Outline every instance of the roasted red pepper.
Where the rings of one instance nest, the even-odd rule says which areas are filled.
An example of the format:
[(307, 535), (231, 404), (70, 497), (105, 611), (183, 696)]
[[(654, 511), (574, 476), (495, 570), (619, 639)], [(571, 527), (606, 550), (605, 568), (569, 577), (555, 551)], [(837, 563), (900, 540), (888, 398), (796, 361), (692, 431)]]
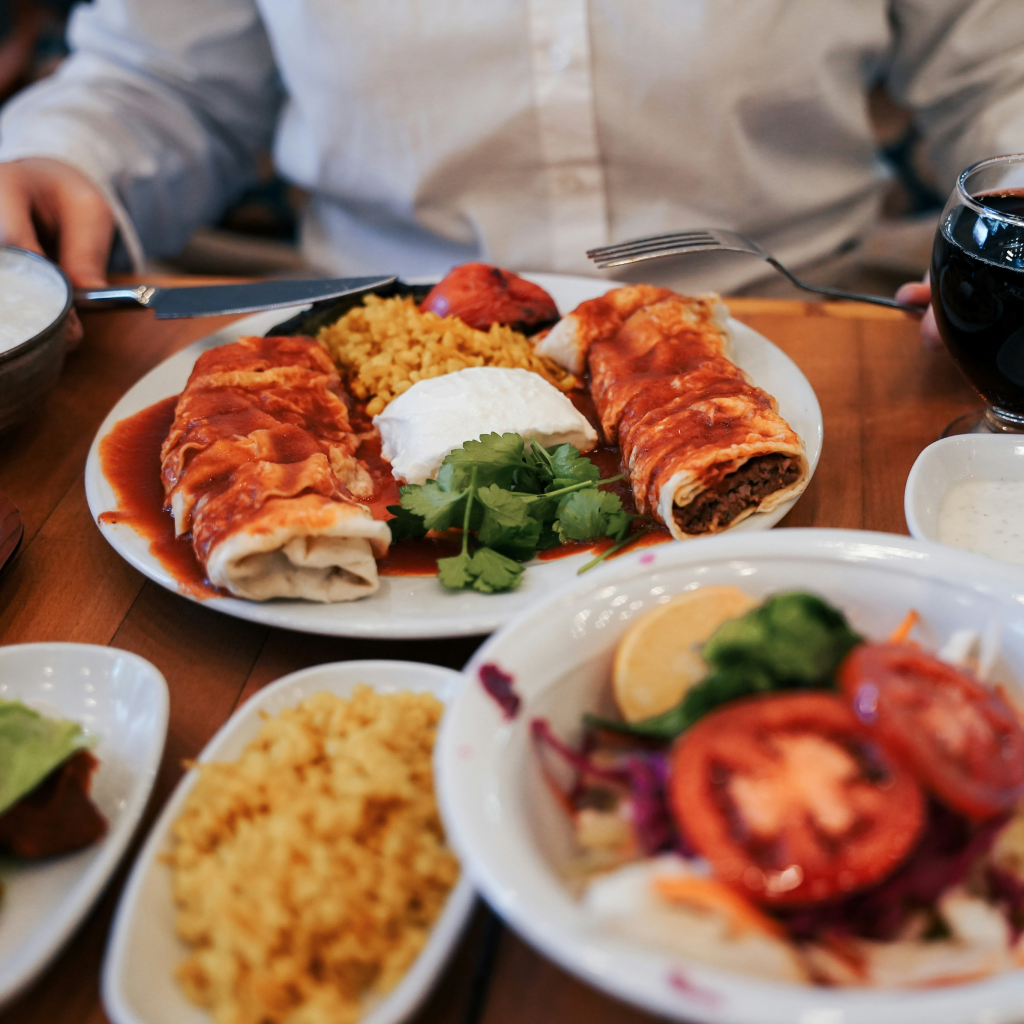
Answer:
[(471, 327), (486, 331), (494, 323), (504, 324), (522, 333), (532, 334), (552, 324), (560, 318), (553, 298), (542, 288), (506, 270), (480, 263), (468, 263), (455, 268), (431, 290), (421, 305), (421, 309), (442, 316), (456, 316)]

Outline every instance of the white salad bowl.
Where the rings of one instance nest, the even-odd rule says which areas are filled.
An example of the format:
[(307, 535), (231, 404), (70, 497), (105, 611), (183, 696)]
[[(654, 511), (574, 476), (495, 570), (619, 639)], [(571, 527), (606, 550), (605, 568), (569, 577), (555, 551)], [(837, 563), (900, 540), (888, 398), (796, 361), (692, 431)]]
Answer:
[[(608, 711), (612, 657), (619, 639), (638, 616), (677, 594), (711, 584), (736, 584), (757, 598), (789, 589), (813, 590), (843, 610), (856, 630), (873, 639), (885, 638), (912, 607), (922, 615), (919, 637), (926, 648), (937, 649), (956, 630), (970, 629), (999, 638), (1001, 652), (993, 677), (1004, 683), (1024, 679), (1024, 578), (1018, 570), (969, 553), (886, 534), (855, 531), (787, 529), (759, 535), (734, 535), (661, 546), (622, 557), (523, 613), (484, 644), (465, 669), (466, 684), (444, 718), (436, 756), (441, 807), (449, 837), (482, 894), (511, 925), (543, 953), (594, 986), (652, 1012), (679, 1020), (740, 1024), (1001, 1024), (1024, 1016), (1024, 971), (1014, 971), (973, 983), (933, 989), (843, 989), (757, 980), (638, 945), (604, 932), (563, 881), (559, 870), (571, 854), (571, 827), (541, 777), (529, 733), (534, 717), (546, 717), (559, 737), (576, 738), (583, 711)], [(491, 663), (510, 675), (521, 706), (511, 720), (480, 683), (480, 668)]]
[(11, 999), (45, 968), (99, 897), (124, 852), (140, 820), (159, 767), (167, 731), (168, 697), (165, 679), (149, 661), (117, 648), (72, 643), (40, 643), (0, 647), (0, 700), (19, 700), (44, 715), (76, 721), (95, 742), (92, 751), (99, 763), (90, 793), (109, 826), (103, 839), (78, 852), (38, 861), (5, 860), (0, 875), (4, 893), (0, 906), (0, 1006)]
[[(114, 1024), (213, 1024), (208, 1012), (188, 1001), (174, 977), (175, 968), (187, 957), (188, 947), (176, 937), (171, 871), (160, 855), (169, 847), (170, 831), (199, 775), (194, 769), (182, 779), (149, 836), (135, 864), (117, 911), (103, 967), (102, 996), (105, 1009)], [(198, 757), (199, 762), (236, 760), (261, 729), (264, 715), (275, 715), (322, 691), (347, 697), (358, 684), (365, 684), (383, 693), (406, 691), (429, 693), (448, 704), (462, 685), (462, 676), (451, 669), (413, 662), (391, 661), (352, 661), (317, 666), (290, 674), (258, 692), (230, 717)], [(431, 931), (427, 943), (397, 986), (386, 995), (370, 1002), (359, 1024), (396, 1024), (407, 1019), (426, 998), (462, 934), (472, 911), (475, 895), (469, 876), (464, 871)]]

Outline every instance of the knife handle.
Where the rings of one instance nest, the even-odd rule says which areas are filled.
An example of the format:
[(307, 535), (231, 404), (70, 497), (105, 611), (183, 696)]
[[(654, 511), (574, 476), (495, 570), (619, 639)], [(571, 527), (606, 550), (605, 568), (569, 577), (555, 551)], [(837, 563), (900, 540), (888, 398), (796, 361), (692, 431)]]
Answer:
[(157, 291), (157, 287), (145, 284), (132, 287), (86, 290), (75, 290), (74, 301), (76, 307), (86, 309), (123, 308), (148, 308)]

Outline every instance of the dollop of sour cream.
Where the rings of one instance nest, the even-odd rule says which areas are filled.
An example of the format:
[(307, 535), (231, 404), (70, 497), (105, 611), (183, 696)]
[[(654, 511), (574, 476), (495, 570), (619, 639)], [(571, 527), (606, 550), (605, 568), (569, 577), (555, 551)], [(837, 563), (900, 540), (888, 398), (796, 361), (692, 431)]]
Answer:
[(987, 555), (1000, 560), (1024, 565), (1024, 481), (994, 480), (979, 478), (965, 478), (954, 483), (946, 492), (940, 502), (938, 513), (938, 539), (942, 543)]
[(56, 270), (43, 263), (17, 252), (0, 250), (0, 354), (9, 351), (43, 331), (60, 316), (67, 298), (66, 286)]
[(520, 368), (472, 367), (449, 374), (420, 381), (392, 401), (373, 421), (381, 432), (383, 457), (391, 462), (395, 478), (418, 485), (435, 476), (447, 454), (486, 433), (516, 433), (536, 440), (546, 447), (567, 443), (587, 452), (597, 445), (596, 431), (568, 398), (538, 374)]

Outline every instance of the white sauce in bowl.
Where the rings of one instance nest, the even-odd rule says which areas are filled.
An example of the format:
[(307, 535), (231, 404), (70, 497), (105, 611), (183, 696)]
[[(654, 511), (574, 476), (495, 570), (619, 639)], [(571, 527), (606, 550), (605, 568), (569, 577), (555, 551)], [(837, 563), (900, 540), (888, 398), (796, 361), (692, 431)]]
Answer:
[(10, 350), (37, 335), (55, 321), (63, 311), (67, 298), (67, 287), (55, 268), (18, 252), (0, 249), (0, 354)]
[(987, 555), (1006, 562), (1024, 564), (1024, 481), (992, 480), (970, 477), (956, 481), (942, 497), (938, 512), (938, 539), (942, 543)]

